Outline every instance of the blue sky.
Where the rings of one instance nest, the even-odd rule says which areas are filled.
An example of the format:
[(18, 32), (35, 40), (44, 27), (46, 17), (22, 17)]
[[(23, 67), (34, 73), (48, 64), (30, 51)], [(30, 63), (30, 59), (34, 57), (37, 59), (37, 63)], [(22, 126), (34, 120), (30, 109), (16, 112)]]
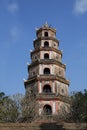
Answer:
[(70, 92), (73, 91), (82, 91), (87, 88), (87, 57), (86, 59), (87, 53), (87, 0), (0, 0), (0, 91), (2, 91), (9, 95), (15, 94), (18, 93), (25, 93), (23, 79), (27, 79), (28, 75), (27, 66), (27, 62), (30, 63), (31, 61), (30, 56), (30, 52), (31, 48), (33, 51), (33, 41), (36, 37), (35, 30), (36, 27), (40, 27), (47, 21), (49, 25), (57, 29), (57, 38), (60, 42), (60, 47), (59, 45), (60, 50), (63, 50), (63, 58), (62, 60), (65, 65), (66, 63), (66, 78), (70, 80), (70, 84), (69, 88)]

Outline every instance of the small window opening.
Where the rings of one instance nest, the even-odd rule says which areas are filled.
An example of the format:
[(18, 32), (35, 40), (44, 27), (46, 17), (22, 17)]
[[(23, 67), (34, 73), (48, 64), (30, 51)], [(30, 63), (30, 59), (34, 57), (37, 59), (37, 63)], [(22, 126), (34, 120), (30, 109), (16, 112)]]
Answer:
[(53, 45), (56, 46), (56, 44)]
[(45, 41), (44, 43), (44, 47), (49, 47), (49, 42)]
[(44, 70), (44, 74), (50, 74), (50, 69), (49, 68), (45, 68)]
[(35, 56), (35, 59), (37, 59), (37, 56)]
[(49, 54), (47, 53), (44, 54), (44, 59), (49, 59)]
[(33, 75), (35, 75), (35, 72), (33, 72)]
[(59, 75), (61, 76), (62, 73), (60, 69), (59, 70)]
[(48, 32), (46, 32), (44, 33), (45, 37), (48, 37)]
[(60, 90), (63, 92), (61, 93), (64, 93), (64, 89)]
[(44, 114), (49, 115), (53, 114), (52, 113), (52, 109), (50, 105), (45, 105), (43, 109), (44, 113)]
[(45, 85), (43, 88), (43, 92), (46, 93), (51, 93), (51, 89), (50, 85)]

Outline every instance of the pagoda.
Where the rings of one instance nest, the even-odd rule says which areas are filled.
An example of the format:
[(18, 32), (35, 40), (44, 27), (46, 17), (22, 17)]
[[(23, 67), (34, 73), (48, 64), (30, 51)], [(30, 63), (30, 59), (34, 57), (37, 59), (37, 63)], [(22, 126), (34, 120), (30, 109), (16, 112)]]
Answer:
[(33, 42), (34, 50), (30, 52), (31, 58), (31, 62), (28, 66), (28, 75), (29, 73), (28, 79), (24, 81), (24, 83), (26, 91), (28, 91), (28, 90), (32, 92), (35, 91), (36, 93), (36, 100), (41, 106), (42, 107), (38, 108), (39, 115), (44, 114), (42, 113), (49, 115), (56, 115), (62, 111), (64, 108), (67, 112), (69, 108), (69, 102), (68, 98), (69, 94), (68, 90), (69, 84), (69, 80), (66, 79), (65, 73), (66, 69), (66, 65), (62, 63), (62, 52), (63, 51), (59, 50), (59, 41), (56, 37), (56, 29), (50, 26), (47, 23), (38, 29), (36, 29), (36, 38)]

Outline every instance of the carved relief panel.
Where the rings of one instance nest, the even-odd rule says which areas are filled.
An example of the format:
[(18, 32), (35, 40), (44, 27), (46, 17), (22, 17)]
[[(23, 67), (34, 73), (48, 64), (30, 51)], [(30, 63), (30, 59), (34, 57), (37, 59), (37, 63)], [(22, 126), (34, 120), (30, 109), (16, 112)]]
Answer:
[(36, 61), (40, 59), (40, 52), (32, 54), (32, 58), (31, 56), (32, 59), (32, 62)]
[(57, 53), (52, 51), (51, 53), (52, 57), (51, 55), (52, 59), (56, 59), (54, 60), (61, 62), (61, 55)]
[(35, 42), (35, 49), (39, 49), (41, 45), (41, 42)]
[(39, 74), (39, 66), (36, 66), (29, 69), (29, 77), (31, 77)]
[(54, 65), (54, 74), (61, 77), (65, 78), (65, 69), (60, 67), (56, 65)]
[(61, 82), (57, 81), (55, 82), (56, 92), (56, 93), (64, 96), (68, 96), (68, 85), (65, 84)]

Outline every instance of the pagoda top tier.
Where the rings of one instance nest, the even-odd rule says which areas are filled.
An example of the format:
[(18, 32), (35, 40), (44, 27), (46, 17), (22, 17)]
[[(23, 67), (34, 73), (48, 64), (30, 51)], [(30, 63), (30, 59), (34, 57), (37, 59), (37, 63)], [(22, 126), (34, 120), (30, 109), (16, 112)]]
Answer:
[(38, 36), (41, 32), (48, 31), (49, 31), (55, 34), (56, 36), (56, 29), (54, 28), (50, 25), (49, 26), (47, 22), (41, 27), (36, 29), (36, 35)]

